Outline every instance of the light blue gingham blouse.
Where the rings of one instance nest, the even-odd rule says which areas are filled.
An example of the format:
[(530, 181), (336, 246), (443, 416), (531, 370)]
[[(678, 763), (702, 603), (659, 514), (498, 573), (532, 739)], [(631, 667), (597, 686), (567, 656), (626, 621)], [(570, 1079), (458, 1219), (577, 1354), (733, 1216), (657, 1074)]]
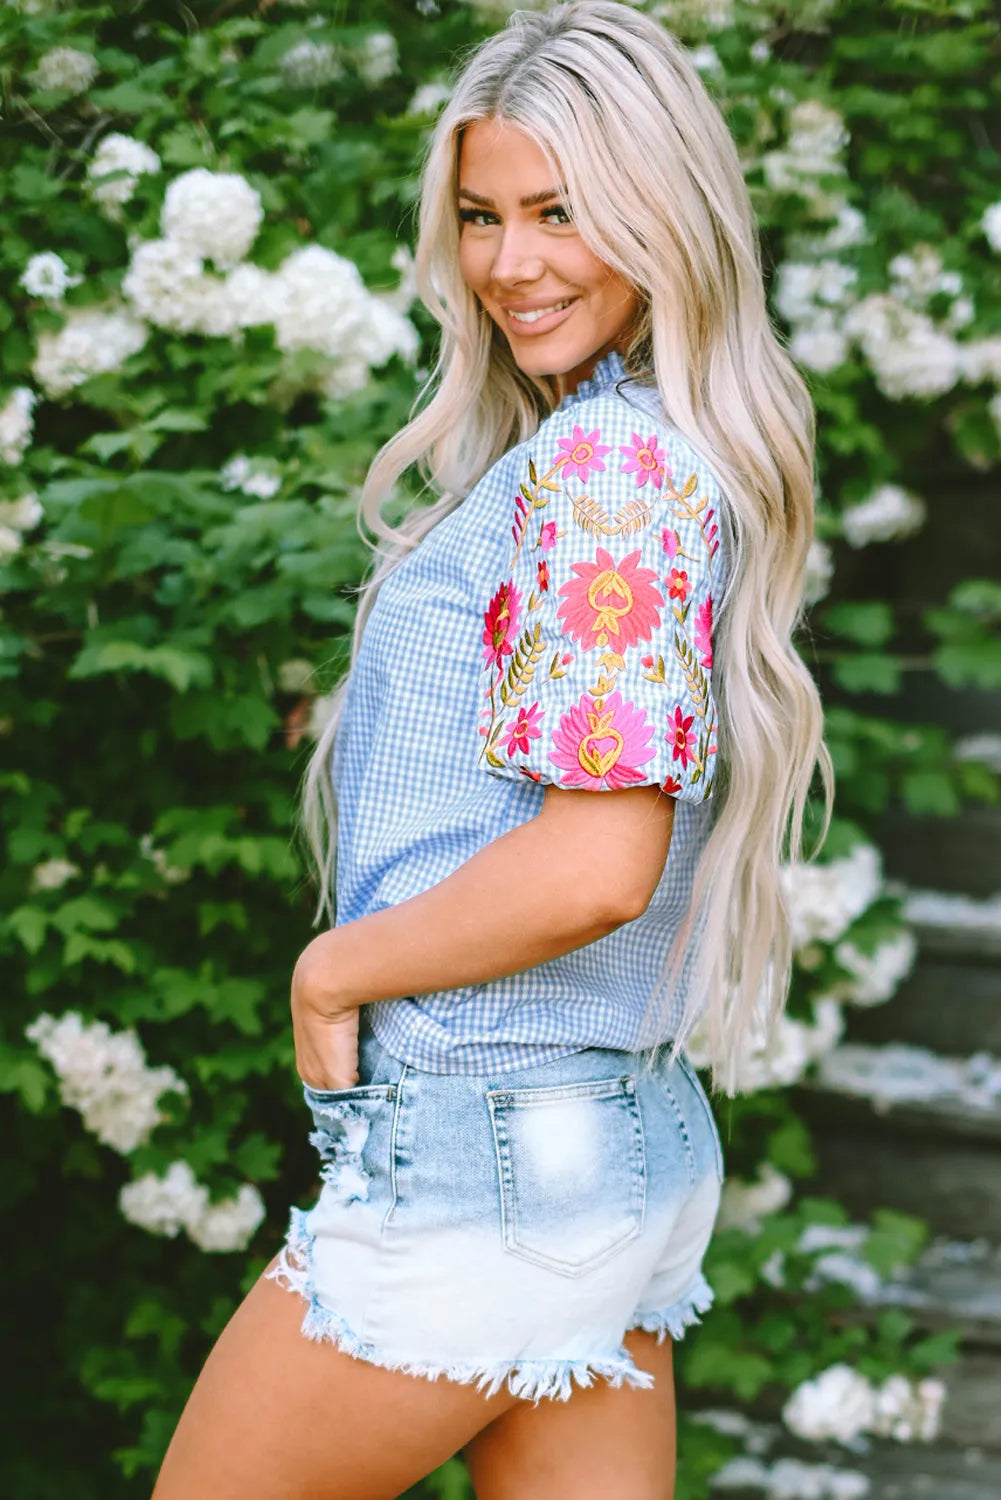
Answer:
[[(711, 826), (716, 717), (711, 681), (714, 600), (723, 592), (726, 543), (719, 487), (704, 462), (664, 418), (657, 390), (629, 378), (620, 354), (612, 351), (525, 442), (509, 450), (382, 583), (356, 656), (331, 763), (338, 808), (337, 925), (407, 900), (441, 881), (488, 843), (539, 813), (547, 783), (589, 791), (657, 783), (678, 800), (671, 843), (662, 877), (645, 913), (601, 939), (520, 973), (465, 987), (380, 1001), (367, 1008), (377, 1038), (395, 1058), (431, 1072), (492, 1073), (540, 1063), (590, 1046), (640, 1050), (672, 1036), (683, 1008), (693, 946), (667, 1018), (653, 1032), (640, 1026), (675, 931), (689, 904), (694, 871)], [(519, 913), (559, 895), (528, 886), (495, 894), (509, 908), (511, 951), (519, 951)], [(599, 851), (587, 880), (604, 878)]]

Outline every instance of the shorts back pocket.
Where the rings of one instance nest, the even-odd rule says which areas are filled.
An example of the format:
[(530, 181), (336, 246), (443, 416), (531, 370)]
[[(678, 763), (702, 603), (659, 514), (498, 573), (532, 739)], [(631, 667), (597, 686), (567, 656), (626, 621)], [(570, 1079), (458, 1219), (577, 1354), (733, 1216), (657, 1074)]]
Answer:
[(623, 1077), (549, 1087), (489, 1090), (487, 1094), (498, 1166), (504, 1247), (512, 1254), (565, 1275), (576, 1276), (597, 1268), (642, 1232), (646, 1195), (646, 1165), (642, 1123), (634, 1078)]

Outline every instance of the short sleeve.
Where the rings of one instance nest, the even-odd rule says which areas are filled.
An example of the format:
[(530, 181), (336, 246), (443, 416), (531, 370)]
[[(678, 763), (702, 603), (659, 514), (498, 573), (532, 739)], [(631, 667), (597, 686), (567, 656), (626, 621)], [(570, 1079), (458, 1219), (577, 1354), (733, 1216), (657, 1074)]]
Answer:
[(716, 706), (712, 691), (713, 603), (721, 591), (719, 488), (688, 444), (666, 424), (658, 431), (637, 408), (615, 395), (587, 401), (549, 418), (525, 448), (517, 495), (511, 500), (511, 560), (504, 576), (490, 580), (484, 591), (480, 765), (495, 776), (598, 791), (654, 784), (683, 801), (701, 802), (711, 795), (716, 755)]

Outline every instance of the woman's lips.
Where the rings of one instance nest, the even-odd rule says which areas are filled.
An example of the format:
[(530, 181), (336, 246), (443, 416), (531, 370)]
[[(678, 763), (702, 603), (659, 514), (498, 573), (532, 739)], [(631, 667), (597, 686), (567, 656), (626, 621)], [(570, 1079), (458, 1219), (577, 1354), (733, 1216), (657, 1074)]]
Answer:
[(557, 326), (571, 314), (579, 299), (575, 297), (565, 306), (552, 313), (530, 322), (525, 322), (513, 316), (509, 311), (505, 310), (505, 323), (508, 328), (523, 336), (546, 332)]

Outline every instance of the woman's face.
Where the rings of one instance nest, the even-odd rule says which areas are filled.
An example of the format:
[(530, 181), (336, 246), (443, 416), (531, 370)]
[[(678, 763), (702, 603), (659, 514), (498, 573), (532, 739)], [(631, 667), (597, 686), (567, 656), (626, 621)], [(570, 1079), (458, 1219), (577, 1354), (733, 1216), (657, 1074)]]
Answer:
[[(518, 366), (528, 374), (553, 377), (557, 398), (573, 392), (604, 355), (617, 346), (640, 307), (634, 287), (588, 249), (563, 206), (560, 192), (540, 148), (518, 128), (492, 119), (472, 122), (464, 132), (459, 159), (460, 264), (463, 277), (507, 339)], [(529, 321), (520, 320), (515, 314), (555, 308)]]

